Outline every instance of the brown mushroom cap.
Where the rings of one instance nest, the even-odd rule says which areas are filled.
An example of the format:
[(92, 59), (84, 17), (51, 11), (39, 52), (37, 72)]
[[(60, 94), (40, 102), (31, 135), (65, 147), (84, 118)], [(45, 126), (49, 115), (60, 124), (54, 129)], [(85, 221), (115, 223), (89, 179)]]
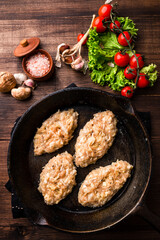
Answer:
[(11, 91), (11, 94), (15, 99), (20, 100), (24, 100), (28, 98), (31, 94), (32, 92), (31, 88), (27, 87), (21, 87), (23, 86), (17, 88), (13, 88)]
[(12, 74), (8, 72), (0, 72), (0, 92), (10, 92), (12, 88), (13, 89), (16, 85), (16, 80)]

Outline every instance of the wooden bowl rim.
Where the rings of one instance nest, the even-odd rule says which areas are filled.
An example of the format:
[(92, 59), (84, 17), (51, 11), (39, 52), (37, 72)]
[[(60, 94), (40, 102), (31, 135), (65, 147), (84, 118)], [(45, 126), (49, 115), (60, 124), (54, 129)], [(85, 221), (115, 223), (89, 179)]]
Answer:
[[(42, 49), (36, 49), (34, 50), (28, 54), (23, 58), (22, 65), (24, 71), (27, 75), (30, 78), (34, 80), (40, 81), (47, 80), (50, 75), (53, 68), (53, 60), (51, 56), (46, 50)], [(50, 64), (50, 66), (48, 72), (41, 77), (37, 77), (33, 75), (32, 75), (26, 70), (26, 66), (25, 64), (27, 59), (31, 56), (39, 52), (45, 54), (49, 60)]]

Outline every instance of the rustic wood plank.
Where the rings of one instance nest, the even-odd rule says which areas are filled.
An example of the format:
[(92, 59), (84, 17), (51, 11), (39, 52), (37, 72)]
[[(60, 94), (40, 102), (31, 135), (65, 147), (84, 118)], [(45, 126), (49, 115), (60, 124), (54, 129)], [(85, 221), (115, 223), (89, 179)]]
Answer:
[[(151, 229), (150, 226), (145, 226), (141, 227), (141, 223), (139, 222), (137, 218), (135, 218), (135, 221), (140, 224), (140, 228), (138, 225), (134, 230), (128, 230), (121, 222), (120, 227), (119, 227), (108, 230), (105, 230), (97, 233), (83, 234), (74, 234), (61, 232), (50, 228), (31, 226), (27, 227), (23, 226), (13, 226), (15, 225), (8, 227), (0, 227), (0, 235), (1, 239), (14, 240), (21, 239), (28, 240), (32, 239), (37, 240), (41, 239), (48, 240), (52, 240), (53, 238), (58, 239), (68, 239), (73, 240), (71, 239), (84, 240), (93, 240), (96, 238), (103, 240), (107, 239), (106, 238), (114, 240), (117, 239), (129, 240), (141, 239), (148, 240), (153, 239), (158, 240), (159, 238), (159, 234)], [(132, 225), (132, 222), (129, 223)], [(137, 237), (138, 234), (138, 239)]]
[[(34, 103), (48, 94), (65, 87), (74, 81), (79, 87), (91, 87), (114, 93), (107, 86), (101, 87), (92, 83), (88, 72), (86, 76), (80, 73), (75, 72), (69, 67), (63, 64), (62, 69), (56, 69), (55, 73), (51, 79), (45, 82), (38, 83), (37, 89), (33, 92), (33, 96), (28, 100), (21, 102), (14, 99), (8, 94), (0, 94), (0, 119), (1, 123), (0, 132), (0, 184), (1, 188), (0, 201), (0, 239), (32, 239), (36, 240), (43, 239), (92, 239), (124, 239), (129, 240), (139, 239), (148, 240), (153, 239), (157, 240), (160, 239), (159, 235), (148, 223), (136, 216), (132, 216), (126, 219), (115, 227), (96, 233), (79, 235), (61, 232), (50, 228), (34, 226), (26, 219), (13, 219), (11, 214), (10, 193), (6, 190), (4, 186), (8, 179), (7, 166), (6, 159), (11, 130), (13, 126), (15, 119), (20, 116)], [(9, 71), (13, 73), (22, 72), (21, 59), (14, 57), (13, 51), (21, 39), (37, 36), (41, 39), (41, 43), (40, 47), (48, 51), (55, 62), (56, 51), (57, 45), (63, 41), (71, 45), (75, 45), (77, 34), (82, 31), (85, 32), (88, 28), (93, 14), (97, 12), (99, 7), (104, 1), (89, 0), (87, 1), (45, 0), (47, 1), (37, 0), (33, 1), (29, 0), (25, 0), (21, 1), (17, 0), (1, 0), (0, 29), (0, 71)], [(160, 0), (140, 0), (136, 2), (133, 0), (118, 0), (119, 8), (119, 15), (132, 17), (139, 31), (135, 49), (146, 57), (146, 65), (153, 62), (158, 65), (158, 70), (160, 73), (160, 46), (159, 42), (160, 34), (159, 28), (160, 20), (159, 16)], [(160, 136), (160, 108), (159, 104), (160, 98), (160, 85), (158, 80), (154, 87), (145, 89), (137, 90), (135, 96), (131, 101), (138, 111), (149, 111), (151, 114), (151, 121), (152, 129), (151, 136), (153, 152), (153, 165), (151, 178), (145, 201), (149, 208), (160, 216), (160, 212), (159, 201), (160, 195), (159, 191), (160, 187), (159, 175), (160, 167), (160, 150), (159, 146)], [(83, 56), (87, 59), (87, 48), (83, 46)]]

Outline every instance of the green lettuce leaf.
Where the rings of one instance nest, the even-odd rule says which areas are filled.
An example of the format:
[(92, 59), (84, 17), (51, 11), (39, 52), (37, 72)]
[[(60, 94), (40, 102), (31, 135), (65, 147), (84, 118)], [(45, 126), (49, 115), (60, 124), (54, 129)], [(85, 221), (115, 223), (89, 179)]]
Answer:
[(105, 51), (106, 50), (111, 50), (109, 51), (113, 50), (111, 51), (115, 50), (117, 51), (125, 49), (124, 48), (124, 47), (118, 43), (117, 36), (115, 33), (111, 32), (106, 32), (105, 34), (101, 34), (99, 37), (99, 39)]
[(137, 34), (138, 29), (135, 28), (135, 24), (132, 20), (127, 17), (117, 17), (117, 19), (121, 24), (121, 28), (122, 26), (123, 31), (128, 31), (132, 36), (136, 36)]
[(158, 71), (156, 69), (157, 66), (155, 64), (151, 64), (147, 66), (142, 68), (140, 71), (141, 73), (145, 73), (148, 77), (150, 82), (150, 86), (153, 86), (158, 77)]
[[(107, 85), (112, 89), (120, 92), (122, 88), (126, 86), (131, 86), (133, 89), (135, 86), (134, 80), (129, 80), (125, 78), (124, 73), (124, 68), (121, 68), (114, 64), (114, 57), (117, 52), (125, 48), (119, 44), (117, 40), (117, 35), (112, 32), (97, 33), (95, 29), (91, 29), (89, 35), (87, 43), (88, 49), (88, 58), (89, 60), (88, 65), (91, 72), (90, 74), (92, 81), (102, 86)], [(123, 29), (129, 31), (133, 35), (137, 35), (137, 30), (133, 21), (128, 18), (118, 18), (122, 25)], [(145, 67), (140, 71), (145, 73), (149, 76), (150, 84), (152, 87), (157, 78), (156, 65), (152, 64), (147, 67)], [(130, 57), (134, 54), (127, 48), (126, 50)], [(112, 63), (112, 65), (109, 64)]]
[(117, 66), (113, 67), (113, 68), (107, 65), (106, 65), (104, 69), (105, 70), (101, 70), (93, 69), (93, 71), (91, 73), (91, 77), (92, 81), (102, 86), (103, 86), (110, 83), (110, 82), (114, 82), (115, 80), (115, 76), (117, 72), (118, 67)]
[(134, 87), (135, 85), (135, 83), (134, 82), (129, 80), (125, 78), (124, 73), (124, 69), (120, 69), (116, 64), (114, 67), (111, 67), (107, 65), (104, 70), (98, 70), (94, 69), (91, 73), (91, 77), (92, 81), (102, 86), (106, 85), (106, 84), (114, 90), (121, 91), (121, 89), (125, 86), (129, 86)]

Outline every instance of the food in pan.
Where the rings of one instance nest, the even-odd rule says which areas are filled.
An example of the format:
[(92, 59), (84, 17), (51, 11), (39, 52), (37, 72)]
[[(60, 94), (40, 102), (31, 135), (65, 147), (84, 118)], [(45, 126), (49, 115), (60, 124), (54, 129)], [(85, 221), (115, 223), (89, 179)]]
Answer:
[(87, 122), (85, 126), (81, 129), (75, 145), (75, 162), (76, 166), (85, 167), (86, 167), (90, 164), (94, 163), (105, 154), (111, 146), (112, 144), (117, 131), (116, 124), (117, 124), (117, 120), (115, 116), (112, 111), (106, 110), (108, 111), (105, 111), (94, 114), (94, 118)]
[(91, 171), (86, 177), (79, 190), (78, 196), (78, 200), (81, 205), (91, 207), (98, 207), (102, 206), (107, 202), (118, 192), (120, 188), (122, 188), (128, 177), (129, 179), (133, 166), (126, 161), (118, 160), (117, 161), (112, 163), (112, 164), (105, 167), (100, 167)]
[(65, 153), (59, 154), (51, 159), (49, 161), (44, 167), (40, 175), (40, 181), (38, 189), (42, 194), (44, 198), (45, 203), (48, 205), (58, 204), (61, 200), (65, 198), (72, 190), (73, 186), (76, 185), (75, 177), (77, 173), (76, 169), (73, 163), (73, 157), (67, 152), (63, 152)]
[(70, 109), (66, 111), (59, 111), (54, 114), (46, 120), (44, 121), (42, 125), (37, 131), (34, 137), (34, 154), (37, 155), (41, 155), (44, 153), (51, 153), (62, 147), (67, 144), (71, 139), (73, 137), (73, 133), (76, 127), (77, 127), (78, 113), (73, 110), (75, 109)]

